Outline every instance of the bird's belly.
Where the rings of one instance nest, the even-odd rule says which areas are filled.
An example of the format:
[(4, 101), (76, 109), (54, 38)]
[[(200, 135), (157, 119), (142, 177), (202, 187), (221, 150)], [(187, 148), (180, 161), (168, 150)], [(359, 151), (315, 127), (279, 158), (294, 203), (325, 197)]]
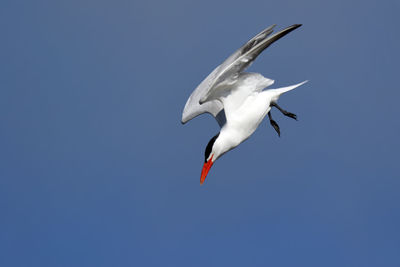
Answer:
[(270, 109), (269, 103), (266, 103), (265, 99), (258, 97), (254, 97), (253, 99), (249, 99), (236, 111), (234, 115), (229, 122), (230, 126), (237, 131), (243, 141), (249, 137), (258, 127), (261, 122), (268, 113)]

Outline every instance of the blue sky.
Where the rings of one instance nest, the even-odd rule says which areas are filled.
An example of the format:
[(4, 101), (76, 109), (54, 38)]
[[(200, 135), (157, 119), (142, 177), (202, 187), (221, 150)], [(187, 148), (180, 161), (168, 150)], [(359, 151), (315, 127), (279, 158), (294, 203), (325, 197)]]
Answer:
[[(0, 215), (0, 266), (343, 266), (400, 266), (400, 170), (399, 165), (400, 137), (398, 70), (400, 40), (399, 33), (398, 1), (182, 1), (4, 1), (0, 10), (0, 73)], [(283, 134), (279, 139), (268, 121), (263, 122), (251, 138), (218, 160), (210, 172), (203, 187), (198, 184), (207, 141), (220, 130), (211, 116), (203, 115), (184, 125), (180, 124), (181, 112), (188, 96), (208, 73), (247, 40), (269, 25), (276, 24), (278, 30), (296, 22), (304, 25), (267, 49), (249, 69), (276, 80), (275, 86), (285, 86), (309, 79), (309, 83), (281, 97), (279, 105), (298, 115), (298, 122), (273, 112)]]

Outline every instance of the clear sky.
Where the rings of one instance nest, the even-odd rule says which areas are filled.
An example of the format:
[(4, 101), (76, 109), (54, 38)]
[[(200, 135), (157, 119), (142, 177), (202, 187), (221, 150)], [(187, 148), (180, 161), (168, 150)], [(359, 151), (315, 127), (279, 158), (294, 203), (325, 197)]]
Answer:
[[(5, 267), (24, 266), (97, 266), (350, 266), (400, 266), (400, 167), (399, 56), (400, 1), (300, 1), (296, 0), (202, 1), (134, 1), (125, 0), (103, 1), (17, 1), (5, 0), (0, 10), (0, 265)], [(249, 69), (276, 80), (275, 87), (285, 86), (309, 79), (309, 83), (281, 97), (280, 106), (298, 115), (298, 122), (272, 111), (281, 128), (280, 139), (266, 119), (251, 138), (219, 159), (212, 168), (203, 187), (199, 183), (206, 143), (220, 130), (211, 115), (203, 115), (184, 125), (180, 124), (181, 113), (188, 96), (210, 71), (250, 38), (269, 25), (278, 23), (277, 30), (296, 23), (304, 25), (267, 49)]]

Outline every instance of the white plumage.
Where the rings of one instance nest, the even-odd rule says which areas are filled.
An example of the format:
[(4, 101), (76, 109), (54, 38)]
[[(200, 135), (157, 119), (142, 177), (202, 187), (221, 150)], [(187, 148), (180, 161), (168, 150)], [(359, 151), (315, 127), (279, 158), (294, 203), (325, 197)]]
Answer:
[[(212, 138), (207, 146), (205, 154), (205, 161), (200, 182), (203, 183), (207, 174), (213, 163), (221, 156), (238, 145), (251, 136), (263, 119), (269, 113), (271, 106), (275, 106), (289, 117), (296, 118), (294, 114), (288, 112), (280, 108), (277, 104), (277, 100), (282, 94), (295, 88), (305, 83), (307, 81), (294, 85), (276, 89), (262, 90), (272, 85), (274, 81), (264, 77), (260, 74), (243, 72), (255, 59), (262, 51), (274, 42), (293, 30), (301, 26), (300, 24), (295, 24), (271, 36), (275, 24), (261, 32), (249, 41), (227, 59), (210, 74), (195, 90), (188, 99), (182, 114), (182, 123), (185, 123), (191, 119), (203, 113), (210, 113), (215, 117), (221, 128), (220, 133), (216, 136)], [(279, 135), (280, 134), (279, 127), (270, 116), (270, 121)]]

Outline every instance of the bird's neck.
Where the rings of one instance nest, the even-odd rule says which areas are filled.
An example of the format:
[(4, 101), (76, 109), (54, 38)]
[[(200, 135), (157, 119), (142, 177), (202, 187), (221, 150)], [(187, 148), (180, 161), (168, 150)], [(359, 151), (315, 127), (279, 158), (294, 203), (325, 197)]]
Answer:
[(220, 133), (213, 146), (214, 158), (217, 158), (221, 156), (225, 153), (229, 151), (239, 145), (242, 141), (238, 132), (233, 129), (223, 127), (220, 132)]

